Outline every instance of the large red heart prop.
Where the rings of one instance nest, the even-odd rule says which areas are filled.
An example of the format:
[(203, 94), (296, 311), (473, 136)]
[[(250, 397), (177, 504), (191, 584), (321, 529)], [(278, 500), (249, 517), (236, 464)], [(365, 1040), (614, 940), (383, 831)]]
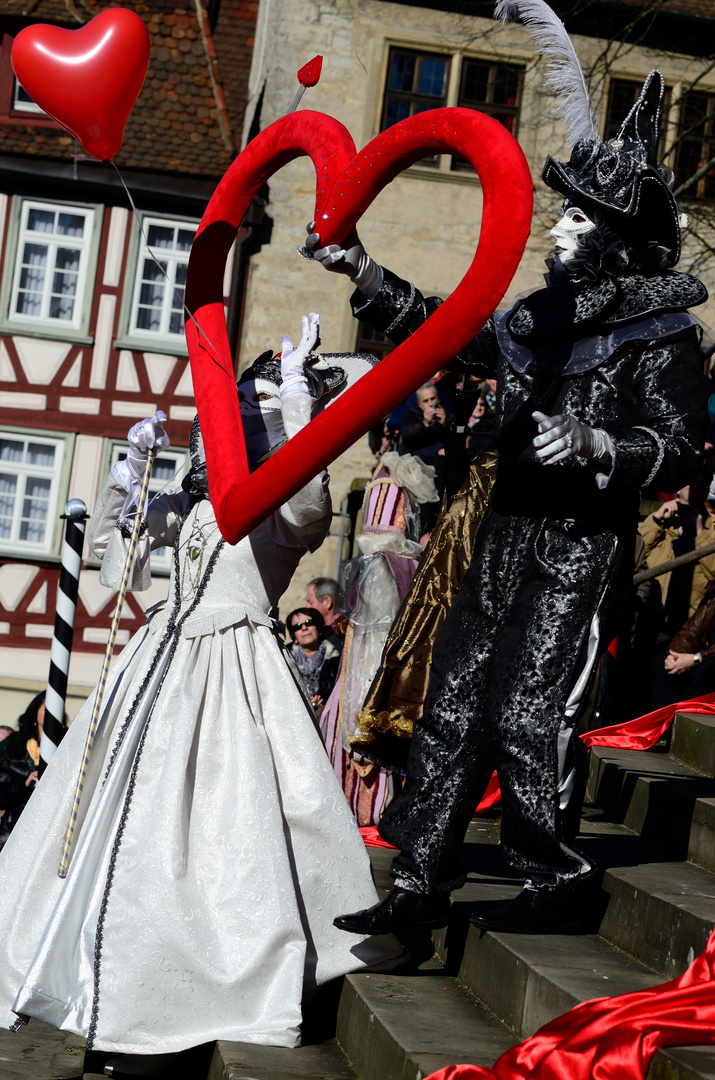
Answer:
[(30, 26), (20, 31), (13, 42), (11, 60), (17, 78), (29, 95), (41, 108), (79, 141), (88, 154), (100, 160), (110, 160), (120, 149), (125, 125), (141, 89), (149, 60), (150, 45), (148, 31), (142, 19), (132, 11), (122, 8), (113, 8), (100, 13), (78, 30), (68, 30), (45, 24)]
[[(228, 541), (235, 544), (445, 364), (481, 329), (504, 295), (518, 265), (529, 234), (532, 212), (532, 183), (526, 160), (516, 141), (499, 122), (474, 110), (447, 108), (415, 115), (386, 130), (355, 156), (354, 143), (344, 126), (329, 116), (307, 110), (281, 118), (251, 141), (224, 175), (204, 215), (193, 246), (187, 273), (186, 302), (204, 333), (188, 320), (186, 330), (195, 395), (206, 453), (211, 500), (221, 532)], [(311, 156), (317, 173), (315, 219), (323, 244), (340, 243), (381, 190), (404, 169), (429, 155), (453, 152), (468, 160), (478, 173), (484, 194), (480, 237), (475, 257), (457, 289), (406, 342), (398, 347), (253, 473), (249, 475), (222, 297), (222, 284), (227, 254), (249, 203), (274, 172), (297, 156)]]

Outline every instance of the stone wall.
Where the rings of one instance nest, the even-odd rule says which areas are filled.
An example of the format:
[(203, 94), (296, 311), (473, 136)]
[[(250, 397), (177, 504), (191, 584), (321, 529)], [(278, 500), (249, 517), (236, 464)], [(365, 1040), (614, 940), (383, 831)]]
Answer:
[[(389, 46), (393, 44), (524, 64), (526, 68), (518, 135), (534, 176), (537, 198), (535, 220), (526, 254), (504, 302), (523, 289), (538, 286), (549, 247), (548, 229), (558, 213), (559, 199), (544, 188), (539, 176), (547, 151), (561, 157), (566, 151), (563, 129), (555, 118), (553, 97), (543, 90), (544, 64), (536, 59), (529, 36), (521, 25), (502, 26), (493, 21), (376, 0), (260, 0), (244, 139), (260, 104), (261, 129), (285, 113), (297, 86), (296, 71), (316, 52), (325, 56), (320, 84), (306, 92), (300, 107), (328, 113), (346, 125), (359, 148), (378, 133)], [(304, 226), (314, 213), (314, 172), (308, 159), (292, 162), (270, 180), (268, 214), (272, 220), (271, 239), (251, 261), (240, 347), (242, 365), (269, 346), (277, 348), (283, 331), (297, 332), (301, 312), (320, 311), (325, 348), (344, 349), (354, 346), (356, 325), (348, 310), (349, 283), (299, 259), (294, 249), (304, 240)], [(445, 296), (454, 288), (472, 259), (479, 232), (481, 189), (475, 176), (416, 167), (398, 177), (375, 202), (360, 224), (361, 237), (371, 255), (395, 271), (416, 280), (422, 290)], [(671, 101), (676, 103), (681, 91), (706, 64), (688, 57), (662, 54), (634, 46), (608, 53), (606, 42), (584, 37), (573, 38), (585, 70), (590, 71), (598, 118), (603, 119), (604, 68), (610, 77), (640, 79), (658, 64), (672, 88)], [(695, 241), (689, 240), (681, 266), (686, 271), (695, 256)], [(715, 73), (709, 73), (699, 87), (715, 92)], [(700, 310), (704, 319), (715, 319), (715, 302)]]

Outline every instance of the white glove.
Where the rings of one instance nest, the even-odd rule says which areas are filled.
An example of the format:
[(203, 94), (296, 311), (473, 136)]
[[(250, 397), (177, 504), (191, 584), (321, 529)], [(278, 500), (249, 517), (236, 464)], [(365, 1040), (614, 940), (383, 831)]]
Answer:
[(345, 246), (333, 245), (321, 247), (320, 233), (314, 232), (315, 222), (311, 222), (307, 227), (308, 234), (305, 247), (315, 261), (319, 262), (324, 268), (332, 272), (346, 275), (368, 300), (373, 298), (380, 289), (383, 279), (382, 267), (373, 260), (366, 252), (354, 228), (345, 239)]
[(134, 425), (128, 433), (127, 437), (129, 445), (126, 458), (114, 465), (112, 472), (115, 478), (133, 498), (137, 496), (140, 490), (149, 450), (153, 448), (164, 449), (170, 445), (170, 440), (162, 425), (167, 419), (166, 414), (159, 409), (152, 418), (147, 418)]
[(534, 411), (531, 416), (537, 422), (539, 434), (532, 440), (537, 459), (545, 464), (553, 464), (571, 457), (576, 456), (612, 467), (615, 460), (615, 448), (609, 435), (601, 429), (594, 429), (578, 422), (573, 417), (562, 415), (548, 416), (542, 412)]
[(304, 372), (305, 364), (318, 339), (319, 329), (319, 315), (311, 312), (310, 316), (302, 316), (302, 336), (299, 346), (294, 349), (290, 337), (285, 334), (282, 339), (281, 372), (282, 380), (280, 387), (281, 402), (293, 396), (309, 396), (309, 390), (308, 383)]

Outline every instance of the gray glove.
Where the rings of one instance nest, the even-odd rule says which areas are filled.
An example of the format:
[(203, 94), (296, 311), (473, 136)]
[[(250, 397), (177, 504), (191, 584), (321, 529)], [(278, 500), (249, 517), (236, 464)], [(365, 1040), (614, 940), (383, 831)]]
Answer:
[(377, 294), (382, 284), (383, 276), (382, 267), (373, 260), (366, 252), (355, 229), (351, 230), (344, 242), (345, 246), (333, 245), (321, 247), (320, 234), (314, 231), (315, 222), (311, 222), (307, 227), (308, 234), (305, 246), (308, 256), (318, 262), (327, 270), (347, 276), (369, 301)]
[(577, 421), (573, 417), (562, 415), (548, 416), (542, 412), (535, 411), (531, 415), (538, 425), (539, 434), (532, 440), (537, 459), (545, 464), (553, 464), (571, 457), (577, 456), (612, 468), (615, 460), (615, 448), (609, 435), (601, 429), (594, 429)]

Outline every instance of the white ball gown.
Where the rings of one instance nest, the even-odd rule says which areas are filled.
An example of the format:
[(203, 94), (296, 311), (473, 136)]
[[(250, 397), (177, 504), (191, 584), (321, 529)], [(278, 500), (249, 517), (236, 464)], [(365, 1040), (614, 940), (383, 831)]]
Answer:
[[(134, 1054), (171, 1053), (218, 1038), (291, 1047), (298, 1044), (302, 996), (325, 981), (400, 954), (394, 938), (358, 938), (333, 928), (336, 914), (368, 907), (377, 901), (365, 848), (321, 741), (299, 677), (269, 616), (303, 555), (321, 544), (330, 523), (330, 498), (324, 473), (234, 548), (221, 540), (211, 505), (180, 492), (155, 499), (146, 521), (152, 546), (176, 543), (168, 602), (158, 606), (113, 664), (86, 782), (73, 858), (67, 879), (58, 878), (57, 865), (92, 707), (93, 694), (77, 716), (0, 856), (0, 1021), (10, 1027), (20, 1013), (87, 1037), (90, 1048)], [(105, 558), (105, 581), (122, 564), (125, 540), (115, 525), (126, 493), (111, 477), (99, 498), (90, 530), (90, 545)], [(146, 584), (146, 559), (136, 567), (136, 585)]]

